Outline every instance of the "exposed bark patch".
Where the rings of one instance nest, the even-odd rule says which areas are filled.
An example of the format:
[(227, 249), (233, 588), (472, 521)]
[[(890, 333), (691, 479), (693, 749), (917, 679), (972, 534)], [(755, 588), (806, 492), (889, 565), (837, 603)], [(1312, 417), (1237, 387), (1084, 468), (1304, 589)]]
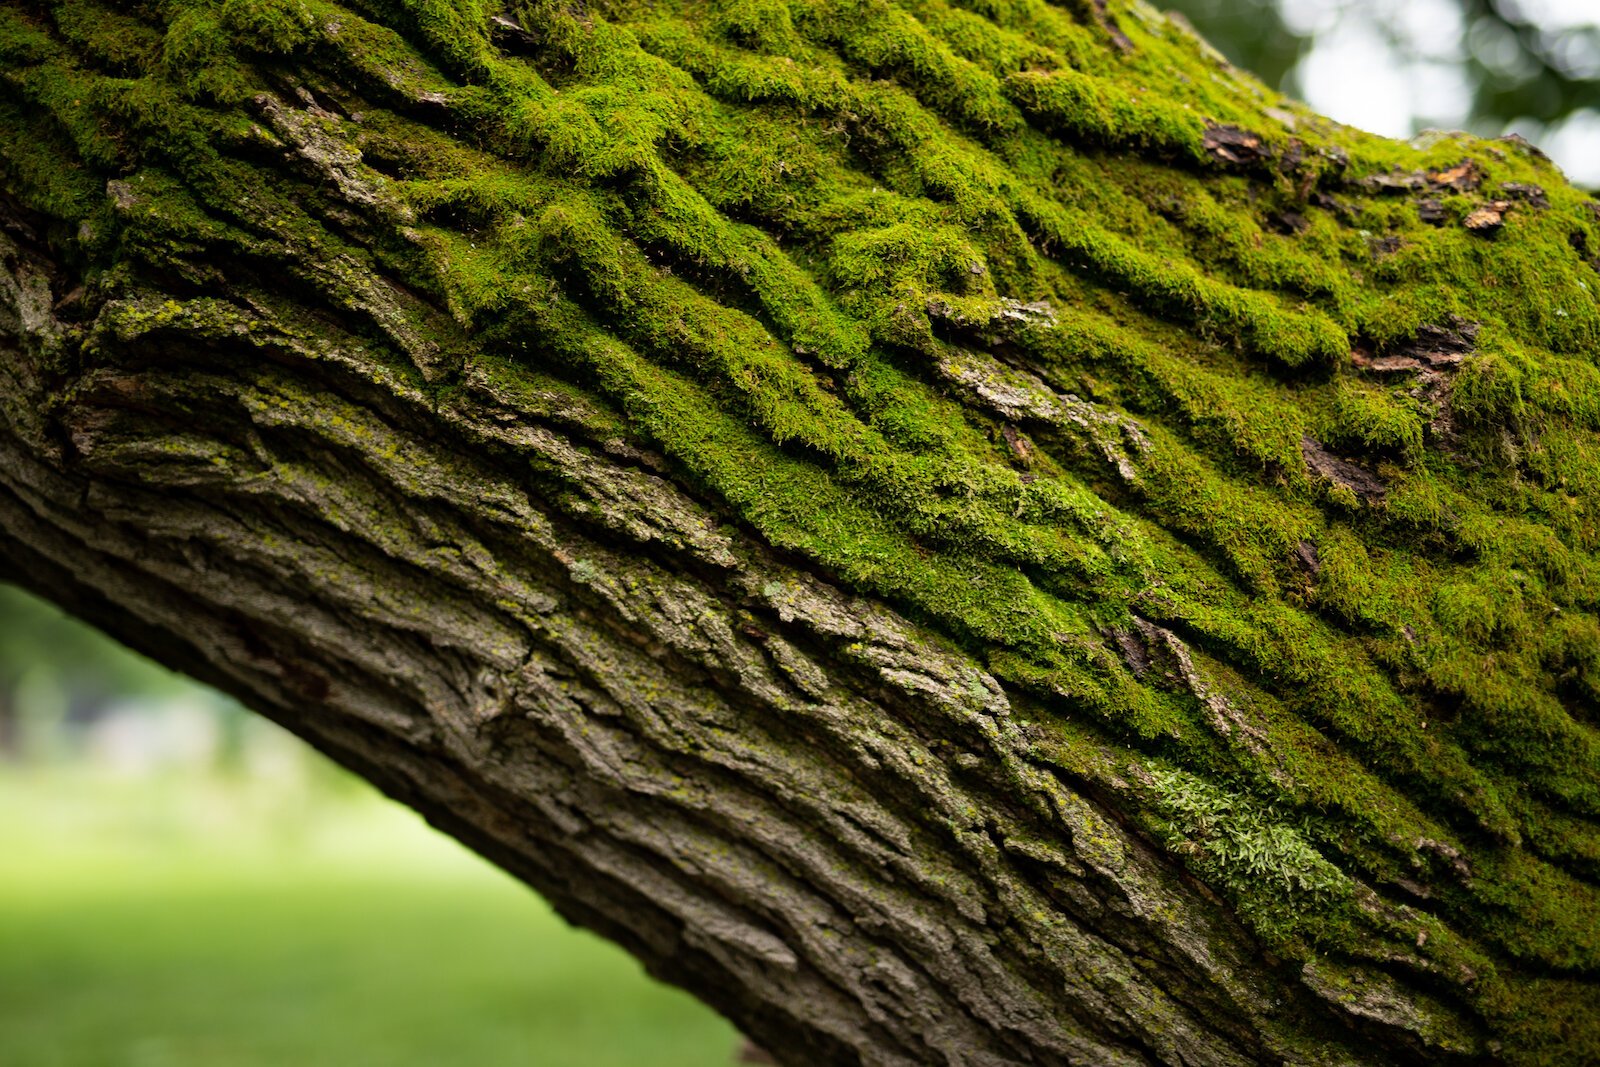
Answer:
[(1396, 351), (1416, 358), (1435, 368), (1459, 365), (1463, 357), (1474, 350), (1479, 325), (1451, 314), (1443, 325), (1426, 324), (1420, 327), (1416, 339), (1400, 347)]
[(1073, 441), (1111, 466), (1124, 482), (1133, 483), (1139, 478), (1137, 458), (1150, 450), (1150, 443), (1143, 429), (1135, 420), (1068, 393), (1058, 393), (1031, 371), (1006, 364), (989, 355), (952, 346), (938, 360), (934, 367), (941, 378), (964, 391), (973, 401), (1010, 421), (1001, 431), (1014, 455), (1023, 460), (1032, 456), (1031, 445), (1010, 423), (1021, 423), (1048, 428), (1050, 432)]
[(1600, 273), (1600, 256), (1591, 256), (1592, 247), (1588, 232), (1582, 229), (1575, 229), (1569, 234), (1568, 243), (1588, 265), (1598, 273)]
[(1501, 185), (1501, 192), (1513, 199), (1522, 201), (1537, 210), (1548, 210), (1551, 206), (1546, 192), (1540, 185), (1529, 183), (1508, 182)]
[(1459, 441), (1450, 400), (1450, 383), (1465, 358), (1474, 351), (1479, 325), (1452, 315), (1442, 325), (1428, 324), (1420, 328), (1415, 338), (1376, 355), (1360, 349), (1351, 352), (1352, 365), (1365, 373), (1383, 376), (1406, 374), (1416, 375), (1409, 394), (1434, 411), (1427, 428), (1428, 439), (1443, 451), (1454, 452)]
[(737, 1062), (741, 1064), (768, 1065), (777, 1065), (778, 1061), (763, 1049), (747, 1039), (742, 1046), (738, 1054)]
[(1268, 227), (1278, 233), (1290, 236), (1297, 235), (1309, 228), (1310, 222), (1301, 214), (1292, 210), (1270, 213), (1266, 218)]
[(495, 45), (507, 54), (535, 56), (541, 43), (540, 38), (530, 31), (510, 12), (489, 16), (491, 38)]
[(1003, 298), (992, 322), (1050, 326), (1055, 325), (1056, 319), (1055, 311), (1048, 301), (1024, 302), (1009, 298)]
[(1174, 677), (1174, 665), (1160, 642), (1151, 639), (1155, 626), (1138, 616), (1134, 616), (1135, 627), (1131, 628), (1124, 627), (1112, 628), (1108, 632), (1130, 671), (1142, 681), (1148, 678), (1167, 679)]
[(139, 201), (129, 182), (119, 179), (113, 179), (107, 182), (106, 191), (115, 209), (125, 214), (130, 212), (138, 205)]
[(1427, 173), (1426, 179), (1429, 186), (1439, 190), (1448, 190), (1461, 193), (1475, 191), (1482, 183), (1484, 174), (1480, 166), (1474, 161), (1466, 161), (1451, 168)]
[(320, 107), (307, 92), (302, 98), (304, 109), (293, 108), (271, 94), (263, 93), (254, 98), (257, 109), (273, 131), (312, 172), (335, 185), (348, 203), (367, 208), (382, 206), (402, 216), (408, 216), (407, 210), (387, 195), (381, 180), (361, 166), (362, 158), (360, 151), (352, 147), (349, 138), (337, 135), (328, 128), (343, 121), (337, 114)]
[(1397, 168), (1392, 171), (1366, 176), (1353, 183), (1361, 189), (1369, 192), (1402, 194), (1421, 191), (1428, 187), (1426, 176), (1420, 171), (1403, 171)]
[(1362, 972), (1327, 961), (1319, 960), (1306, 963), (1301, 972), (1301, 980), (1318, 994), (1343, 1005), (1353, 1014), (1368, 1024), (1384, 1029), (1399, 1030), (1412, 1035), (1418, 1046), (1425, 1046), (1429, 1037), (1441, 1024), (1441, 1017), (1456, 1021), (1440, 1004), (1431, 1000), (1405, 996), (1401, 988), (1390, 978), (1380, 972)]
[(1481, 235), (1491, 235), (1503, 226), (1506, 215), (1513, 206), (1511, 201), (1500, 200), (1486, 203), (1470, 212), (1463, 221), (1464, 228)]
[(1479, 324), (1468, 322), (1452, 315), (1445, 325), (1428, 324), (1420, 327), (1417, 336), (1380, 354), (1376, 354), (1357, 348), (1351, 352), (1352, 364), (1360, 370), (1376, 374), (1396, 374), (1427, 370), (1454, 371), (1474, 349)]
[(930, 318), (955, 328), (968, 337), (991, 344), (994, 336), (1008, 338), (1019, 329), (1030, 326), (1053, 327), (1057, 322), (1055, 310), (1048, 301), (1023, 302), (1012, 298), (1002, 298), (988, 308), (989, 315), (975, 319), (963, 314), (943, 300), (935, 299), (927, 302), (925, 309)]
[(1481, 167), (1474, 161), (1469, 160), (1455, 166), (1436, 171), (1406, 170), (1396, 167), (1390, 171), (1366, 176), (1355, 181), (1355, 186), (1366, 191), (1381, 194), (1400, 194), (1430, 192), (1435, 194), (1468, 193), (1477, 190), (1483, 182), (1485, 175)]
[(1253, 166), (1271, 158), (1271, 151), (1260, 136), (1236, 126), (1208, 123), (1203, 140), (1203, 148), (1212, 158), (1225, 163), (1242, 166)]
[(1388, 486), (1374, 473), (1351, 461), (1338, 456), (1310, 436), (1304, 436), (1301, 443), (1302, 453), (1308, 469), (1316, 475), (1355, 494), (1362, 502), (1371, 503), (1382, 501)]
[(1427, 198), (1417, 202), (1418, 217), (1421, 221), (1429, 225), (1442, 226), (1448, 219), (1448, 213), (1440, 200), (1433, 198)]
[(1034, 448), (1025, 436), (1009, 424), (1004, 424), (1001, 429), (1002, 435), (1008, 447), (1017, 460), (1025, 464), (1031, 463), (1034, 455)]
[(1347, 203), (1327, 193), (1318, 191), (1310, 194), (1307, 201), (1313, 206), (1329, 212), (1339, 217), (1341, 221), (1347, 223), (1355, 216), (1355, 209)]
[(1549, 162), (1550, 158), (1544, 151), (1521, 135), (1517, 133), (1509, 133), (1498, 138), (1499, 141), (1510, 145), (1524, 154), (1537, 160)]
[(1130, 670), (1138, 679), (1174, 691), (1187, 693), (1197, 701), (1211, 727), (1221, 737), (1237, 741), (1258, 755), (1265, 755), (1267, 738), (1264, 732), (1252, 723), (1223, 695), (1214, 688), (1201, 673), (1188, 646), (1176, 633), (1135, 614), (1132, 628), (1115, 628), (1108, 632)]
[(1419, 853), (1424, 852), (1432, 853), (1445, 861), (1452, 872), (1463, 887), (1470, 888), (1473, 877), (1473, 871), (1459, 849), (1446, 843), (1430, 839), (1422, 838), (1416, 841), (1414, 847)]
[(1105, 31), (1115, 47), (1121, 52), (1128, 53), (1134, 50), (1133, 42), (1122, 29), (1109, 10), (1108, 0), (1093, 0), (1095, 19)]
[(1382, 258), (1397, 252), (1405, 243), (1401, 237), (1392, 234), (1377, 238), (1370, 239), (1368, 245), (1375, 257)]

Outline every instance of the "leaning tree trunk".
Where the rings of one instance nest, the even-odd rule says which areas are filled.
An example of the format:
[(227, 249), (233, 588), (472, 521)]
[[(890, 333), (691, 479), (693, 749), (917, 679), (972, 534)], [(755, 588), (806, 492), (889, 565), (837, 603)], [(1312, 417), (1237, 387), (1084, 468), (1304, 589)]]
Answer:
[(1600, 212), (1527, 145), (1440, 134), (1410, 147), (1359, 135), (1270, 94), (1138, 1), (750, 0), (478, 3), (474, 0), (11, 0), (0, 13), (0, 570), (149, 655), (231, 692), (368, 778), (722, 1012), (787, 1065), (1579, 1062), (1600, 1060), (1600, 272)]

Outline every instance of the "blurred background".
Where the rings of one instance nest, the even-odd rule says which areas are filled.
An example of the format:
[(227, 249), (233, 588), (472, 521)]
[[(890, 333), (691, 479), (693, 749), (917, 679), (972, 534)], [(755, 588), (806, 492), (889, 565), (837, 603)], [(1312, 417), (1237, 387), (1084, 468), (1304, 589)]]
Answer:
[(0, 586), (0, 1066), (26, 1067), (733, 1067), (738, 1041), (731, 1027), (685, 994), (655, 983), (622, 950), (562, 923), (537, 896), (271, 724), (216, 693), (164, 671), (14, 588)]
[[(292, 737), (220, 696), (153, 666), (16, 590), (0, 586), (0, 1063), (12, 1067), (338, 1067), (470, 1064), (476, 1067), (718, 1067), (732, 1063), (737, 1040), (731, 1028), (683, 994), (655, 985), (618, 949), (563, 925), (536, 897), (315, 754)], [(1545, 149), (1575, 182), (1600, 190), (1600, 0), (1179, 0), (1175, 6), (1229, 58), (1340, 121), (1401, 138), (1430, 126), (1522, 135)]]
[(1463, 129), (1490, 137), (1515, 132), (1543, 148), (1577, 185), (1600, 190), (1600, 0), (1167, 0), (1156, 4), (1178, 10), (1230, 60), (1338, 121), (1391, 137), (1406, 138), (1425, 128)]

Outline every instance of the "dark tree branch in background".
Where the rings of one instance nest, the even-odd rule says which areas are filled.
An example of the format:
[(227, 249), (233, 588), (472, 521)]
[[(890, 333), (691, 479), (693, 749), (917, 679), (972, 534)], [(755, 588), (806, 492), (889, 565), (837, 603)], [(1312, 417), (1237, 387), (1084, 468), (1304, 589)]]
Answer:
[(772, 3), (481, 6), (452, 0), (113, 3), (61, 0), (0, 8), (0, 574), (284, 724), (708, 1002), (786, 1065), (1553, 1063), (1600, 1056), (1600, 527), (1600, 208), (1520, 144), (1445, 137), (1423, 151), (1346, 130), (1270, 93), (1144, 4)]

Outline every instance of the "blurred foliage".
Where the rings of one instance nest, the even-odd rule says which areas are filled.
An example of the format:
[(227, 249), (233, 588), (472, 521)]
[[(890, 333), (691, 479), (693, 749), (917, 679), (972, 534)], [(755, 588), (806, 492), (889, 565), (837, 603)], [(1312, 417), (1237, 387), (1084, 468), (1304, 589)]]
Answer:
[[(1519, 118), (1550, 126), (1582, 109), (1600, 107), (1600, 2), (1595, 2), (1588, 25), (1550, 20), (1543, 6), (1531, 0), (1447, 0), (1461, 11), (1459, 25), (1435, 25), (1432, 30), (1462, 31), (1452, 50), (1472, 85), (1473, 98), (1466, 112), (1468, 126), (1481, 133), (1498, 133)], [(1419, 52), (1415, 26), (1403, 22), (1404, 7), (1381, 0), (1166, 0), (1169, 6), (1182, 14), (1230, 60), (1284, 91), (1298, 95), (1295, 68), (1314, 45), (1316, 34), (1297, 28), (1321, 19), (1325, 25), (1341, 19), (1369, 19), (1403, 60)], [(1435, 56), (1443, 50), (1435, 40), (1428, 49)]]
[(30, 674), (47, 673), (72, 692), (74, 700), (95, 701), (119, 696), (176, 691), (189, 683), (107, 639), (87, 625), (15, 587), (0, 584), (0, 693), (9, 694)]
[(1475, 86), (1472, 118), (1499, 127), (1523, 115), (1550, 124), (1583, 108), (1600, 106), (1600, 4), (1596, 4), (1590, 25), (1559, 28), (1545, 28), (1519, 3), (1508, 0), (1460, 0), (1467, 28), (1466, 58)]
[(715, 1067), (732, 1062), (737, 1036), (731, 1026), (684, 993), (653, 982), (620, 948), (564, 924), (534, 893), (368, 789), (302, 804), (299, 787), (270, 778), (188, 772), (154, 777), (111, 776), (95, 768), (56, 765), (0, 769), (0, 990), (0, 1063), (12, 1067), (430, 1067), (447, 1063), (484, 1067)]
[(738, 1038), (731, 1026), (687, 995), (656, 983), (617, 947), (565, 926), (534, 894), (272, 725), (218, 694), (146, 660), (16, 587), (0, 586), (0, 870), (0, 1065), (24, 1067), (306, 1067), (542, 1064), (548, 1067), (702, 1067), (730, 1062)]
[(127, 649), (59, 609), (13, 586), (0, 585), (0, 757), (38, 762), (74, 758), (82, 754), (86, 728), (110, 710), (149, 703), (152, 717), (178, 704), (209, 720), (207, 750), (220, 760), (237, 759), (244, 732), (248, 729), (243, 709), (224, 696), (165, 669)]

